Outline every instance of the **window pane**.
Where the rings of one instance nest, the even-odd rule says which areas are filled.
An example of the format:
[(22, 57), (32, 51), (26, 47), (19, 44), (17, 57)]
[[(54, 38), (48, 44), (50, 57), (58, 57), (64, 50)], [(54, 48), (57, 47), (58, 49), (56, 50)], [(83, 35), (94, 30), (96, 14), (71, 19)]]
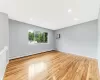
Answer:
[(41, 43), (43, 38), (42, 39), (42, 35), (40, 31), (35, 31), (35, 41), (37, 41), (37, 43)]
[(32, 32), (28, 32), (28, 38), (30, 42), (34, 41), (34, 33)]
[(49, 33), (45, 32), (43, 34), (43, 42), (46, 43), (47, 43), (48, 39), (48, 34)]

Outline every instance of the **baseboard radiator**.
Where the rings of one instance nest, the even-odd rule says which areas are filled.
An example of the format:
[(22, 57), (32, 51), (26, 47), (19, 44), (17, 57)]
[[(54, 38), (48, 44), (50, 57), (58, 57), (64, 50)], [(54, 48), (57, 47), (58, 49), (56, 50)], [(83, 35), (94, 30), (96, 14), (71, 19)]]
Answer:
[(8, 65), (7, 55), (8, 47), (6, 45), (0, 52), (0, 80), (3, 80), (4, 74), (6, 69), (7, 63)]

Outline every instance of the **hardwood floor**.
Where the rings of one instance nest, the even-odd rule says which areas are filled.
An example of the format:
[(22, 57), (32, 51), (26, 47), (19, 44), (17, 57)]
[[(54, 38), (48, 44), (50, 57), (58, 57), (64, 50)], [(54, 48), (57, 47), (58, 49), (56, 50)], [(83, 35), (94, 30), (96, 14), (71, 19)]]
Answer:
[(26, 57), (13, 60), (11, 60), (7, 67), (5, 75), (4, 80), (99, 80), (98, 68), (98, 64), (96, 60), (94, 59), (84, 57), (68, 54), (60, 53), (62, 52), (50, 51), (52, 52), (48, 52), (39, 54)]

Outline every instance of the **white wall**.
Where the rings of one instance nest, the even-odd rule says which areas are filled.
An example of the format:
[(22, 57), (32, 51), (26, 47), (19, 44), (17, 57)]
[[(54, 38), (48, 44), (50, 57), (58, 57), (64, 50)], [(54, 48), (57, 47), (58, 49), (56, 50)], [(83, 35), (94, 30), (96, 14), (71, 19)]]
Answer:
[(9, 33), (8, 20), (8, 16), (6, 14), (2, 13), (0, 13), (0, 80), (4, 80), (1, 78), (3, 78), (6, 67), (6, 66), (8, 62), (9, 58), (7, 57), (9, 57), (8, 53), (9, 55), (9, 51), (8, 49), (7, 53), (2, 53), (2, 49), (3, 50), (5, 46), (9, 47)]
[(89, 57), (96, 58), (97, 58), (97, 20), (93, 21), (92, 21), (85, 23), (73, 26), (65, 28), (55, 31), (55, 35), (57, 34), (61, 34), (61, 38), (60, 39), (56, 39), (56, 48), (58, 51), (62, 51), (63, 52), (75, 54)]
[[(54, 43), (54, 31), (47, 29), (36, 26), (31, 25), (16, 21), (12, 20), (9, 20), (9, 25), (10, 23), (9, 27), (10, 25), (10, 59), (21, 57), (30, 55), (41, 52), (53, 50), (55, 49), (54, 46), (55, 46)], [(30, 30), (31, 29), (35, 31), (39, 31), (48, 32), (49, 38), (49, 43), (45, 44), (37, 44), (29, 45), (28, 42), (28, 30)]]

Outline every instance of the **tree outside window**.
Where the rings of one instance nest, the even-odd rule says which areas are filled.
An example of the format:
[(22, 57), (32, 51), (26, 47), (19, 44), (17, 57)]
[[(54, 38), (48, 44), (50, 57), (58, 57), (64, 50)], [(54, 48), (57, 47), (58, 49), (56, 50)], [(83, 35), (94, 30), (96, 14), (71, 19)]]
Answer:
[(36, 32), (29, 30), (28, 33), (28, 38), (30, 43), (47, 43), (48, 41), (48, 33), (46, 32), (34, 31)]

